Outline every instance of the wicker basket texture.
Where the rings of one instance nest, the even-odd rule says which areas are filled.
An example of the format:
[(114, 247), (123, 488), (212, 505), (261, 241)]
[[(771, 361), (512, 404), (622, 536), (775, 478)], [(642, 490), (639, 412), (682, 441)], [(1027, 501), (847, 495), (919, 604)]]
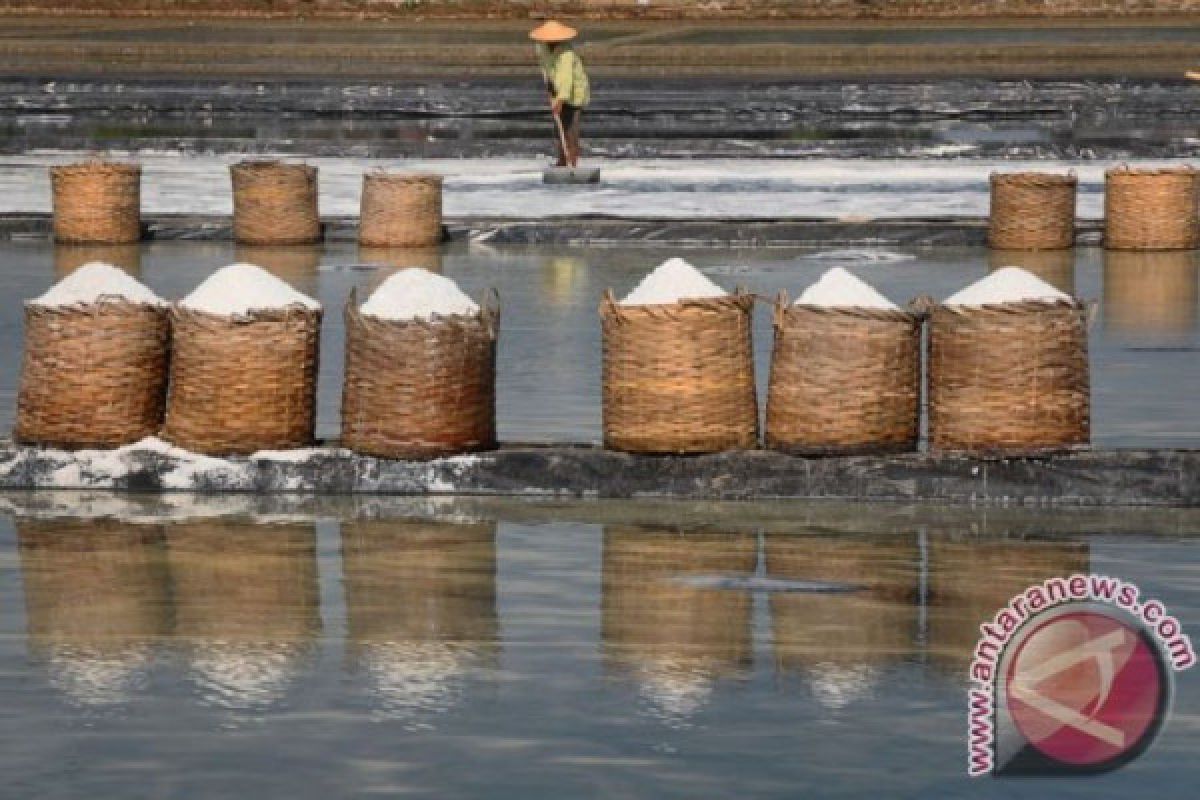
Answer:
[(320, 241), (322, 234), (318, 205), (317, 169), (313, 166), (272, 161), (246, 161), (230, 166), (233, 194), (234, 217), (233, 224), (235, 241), (242, 244), (261, 245), (286, 245), (311, 244)]
[(368, 172), (363, 177), (359, 240), (362, 245), (376, 247), (426, 247), (435, 246), (442, 241), (442, 177), (435, 175), (411, 174), (397, 174), (381, 172)]
[(990, 179), (991, 203), (988, 239), (991, 247), (1000, 249), (1023, 250), (1049, 250), (1070, 248), (1074, 245), (1077, 183), (1077, 176), (1027, 172), (1019, 173), (993, 174)]
[(1200, 220), (1197, 207), (1198, 172), (1190, 167), (1147, 169), (1117, 167), (1106, 172), (1105, 217), (1105, 248), (1119, 250), (1171, 250), (1194, 249), (1200, 241)]
[(140, 188), (141, 166), (94, 161), (51, 168), (54, 237), (57, 242), (84, 244), (125, 244), (137, 242), (141, 239)]

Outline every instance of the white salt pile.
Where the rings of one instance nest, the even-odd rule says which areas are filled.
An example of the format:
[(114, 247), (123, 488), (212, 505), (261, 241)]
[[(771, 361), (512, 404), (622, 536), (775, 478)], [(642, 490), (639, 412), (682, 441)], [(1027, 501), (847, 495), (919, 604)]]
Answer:
[(360, 308), (362, 314), (385, 320), (406, 320), (431, 319), (435, 316), (460, 315), (473, 315), (479, 313), (479, 306), (457, 286), (453, 280), (421, 268), (408, 268), (399, 271), (386, 279)]
[(795, 305), (804, 305), (831, 308), (867, 308), (900, 311), (899, 307), (893, 303), (871, 286), (843, 268), (838, 267), (829, 270), (822, 275), (820, 279), (808, 287), (795, 302)]
[(944, 301), (945, 305), (975, 307), (987, 305), (1036, 301), (1051, 302), (1072, 300), (1069, 296), (1026, 270), (1016, 267), (1004, 267), (950, 296)]
[(674, 303), (686, 298), (709, 298), (726, 296), (728, 293), (715, 284), (686, 261), (680, 258), (672, 258), (662, 264), (646, 276), (619, 304), (626, 306), (639, 305), (661, 305)]
[(40, 296), (29, 303), (34, 306), (56, 308), (104, 302), (128, 302), (160, 306), (165, 305), (165, 301), (141, 283), (119, 268), (103, 262), (91, 262), (80, 267)]
[(180, 302), (181, 306), (190, 310), (225, 316), (239, 315), (262, 310), (276, 310), (295, 305), (314, 310), (320, 309), (320, 304), (259, 267), (245, 263), (237, 263), (217, 270)]

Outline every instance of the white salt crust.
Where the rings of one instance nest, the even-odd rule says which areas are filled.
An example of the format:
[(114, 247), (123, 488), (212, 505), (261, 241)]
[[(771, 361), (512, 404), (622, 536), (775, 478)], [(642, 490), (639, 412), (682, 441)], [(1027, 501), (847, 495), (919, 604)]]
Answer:
[(843, 268), (837, 267), (825, 272), (820, 279), (805, 289), (794, 304), (829, 308), (866, 308), (896, 311), (902, 310), (871, 286)]
[(57, 283), (46, 292), (29, 303), (34, 306), (52, 308), (63, 308), (77, 305), (107, 302), (127, 302), (160, 306), (167, 305), (164, 300), (120, 268), (99, 261), (85, 264)]
[(407, 268), (399, 271), (386, 279), (359, 308), (362, 314), (380, 319), (401, 321), (406, 320), (431, 319), (435, 316), (462, 315), (476, 315), (480, 307), (464, 293), (453, 280), (421, 268)]
[(644, 277), (642, 281), (619, 303), (624, 306), (671, 304), (687, 298), (711, 298), (728, 296), (727, 292), (710, 280), (681, 258), (672, 258), (662, 264)]
[(994, 272), (950, 296), (944, 301), (945, 305), (976, 307), (987, 305), (1036, 301), (1051, 302), (1072, 300), (1069, 296), (1026, 270), (1016, 267), (1004, 267)]
[(181, 306), (187, 309), (223, 316), (231, 316), (249, 313), (254, 311), (277, 310), (293, 306), (314, 310), (320, 309), (320, 303), (297, 291), (288, 284), (259, 267), (246, 263), (236, 263), (217, 270), (181, 301)]

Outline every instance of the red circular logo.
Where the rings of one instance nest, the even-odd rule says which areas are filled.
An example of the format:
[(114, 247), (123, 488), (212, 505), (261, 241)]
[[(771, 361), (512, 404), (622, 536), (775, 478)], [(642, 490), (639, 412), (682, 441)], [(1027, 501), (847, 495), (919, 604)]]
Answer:
[(1160, 654), (1140, 629), (1104, 612), (1080, 610), (1058, 615), (1035, 626), (1022, 642), (1007, 667), (1006, 701), (1015, 726), (1030, 746), (1060, 764), (1081, 768), (1097, 768), (1133, 757), (1148, 745), (1160, 726), (1169, 688)]

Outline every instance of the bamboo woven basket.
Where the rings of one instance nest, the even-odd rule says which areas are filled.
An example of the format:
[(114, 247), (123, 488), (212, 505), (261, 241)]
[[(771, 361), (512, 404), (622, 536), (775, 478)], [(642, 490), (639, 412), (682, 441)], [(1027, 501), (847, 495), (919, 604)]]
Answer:
[(360, 244), (377, 247), (428, 247), (437, 245), (442, 239), (442, 177), (437, 175), (417, 174), (401, 174), (372, 171), (363, 175), (359, 238)]
[(1030, 302), (978, 307), (934, 306), (929, 323), (929, 437), (931, 449), (1015, 455), (1084, 448), (1090, 441), (1090, 392), (1086, 311), (1080, 303), (1073, 301), (1056, 303)]
[(55, 241), (63, 243), (96, 244), (124, 244), (138, 242), (141, 237), (140, 206), (141, 166), (106, 162), (93, 161), (50, 168), (53, 202), (53, 227)]
[(1016, 250), (1047, 250), (1073, 248), (1076, 208), (1077, 178), (1073, 173), (1065, 175), (1044, 173), (1025, 172), (1004, 174), (994, 173), (990, 176), (991, 203), (988, 240), (992, 248)]
[(63, 308), (42, 307), (31, 304), (25, 305), (25, 342), (14, 435), (18, 442), (73, 448), (109, 448), (131, 443), (157, 432), (163, 419), (170, 339), (167, 308), (127, 302), (103, 302)]
[(286, 449), (310, 445), (314, 438), (319, 335), (322, 311), (295, 307), (230, 317), (189, 310), (176, 303), (171, 312), (172, 334), (171, 384), (163, 432), (164, 438), (191, 451), (213, 455), (248, 453), (263, 449)]
[(345, 373), (342, 402), (342, 444), (356, 452), (386, 458), (423, 459), (495, 448), (495, 360), (499, 309), (494, 299), (473, 316), (460, 315), (439, 317), (429, 320), (385, 320), (363, 315), (358, 308), (357, 293), (353, 291), (345, 310), (346, 338)]
[(1190, 251), (1131, 252), (1127, 251), (1106, 251), (1104, 255), (1103, 293), (1103, 318), (1105, 330), (1130, 336), (1160, 337), (1191, 336), (1196, 329), (1198, 292), (1196, 252)]
[(1139, 169), (1123, 166), (1108, 170), (1106, 175), (1105, 216), (1105, 248), (1117, 250), (1175, 250), (1196, 248), (1200, 240), (1200, 224), (1197, 207), (1197, 171), (1190, 167)]
[(752, 345), (752, 311), (755, 297), (740, 290), (735, 294), (720, 298), (688, 299), (671, 305), (619, 306), (610, 289), (600, 305), (603, 337), (603, 422), (606, 448), (641, 453), (700, 453), (757, 447), (758, 418)]
[(1027, 251), (1001, 250), (993, 249), (988, 252), (988, 263), (989, 273), (1006, 267), (1015, 266), (1030, 272), (1066, 294), (1075, 295), (1075, 269), (1076, 253), (1074, 249)]
[(235, 241), (242, 244), (261, 245), (285, 245), (310, 244), (320, 241), (322, 234), (318, 206), (317, 168), (302, 164), (292, 164), (269, 161), (244, 161), (230, 167), (233, 192), (234, 217), (233, 224)]
[(787, 294), (782, 292), (776, 303), (774, 318), (775, 335), (766, 412), (766, 447), (804, 454), (836, 454), (901, 452), (915, 449), (919, 433), (920, 399), (921, 317), (906, 312), (864, 308), (844, 309), (789, 305)]
[(840, 534), (820, 536), (772, 533), (766, 536), (766, 571), (769, 578), (784, 580), (810, 580), (844, 582), (860, 588), (853, 592), (829, 594), (776, 592), (769, 595), (776, 665), (779, 672), (793, 672), (826, 665), (845, 667), (894, 663), (916, 655), (918, 632), (918, 547), (915, 535), (909, 533), (868, 536)]
[(80, 267), (93, 262), (101, 262), (119, 267), (134, 277), (141, 276), (141, 244), (113, 245), (89, 245), (55, 244), (53, 257), (56, 278), (61, 279), (68, 276)]

